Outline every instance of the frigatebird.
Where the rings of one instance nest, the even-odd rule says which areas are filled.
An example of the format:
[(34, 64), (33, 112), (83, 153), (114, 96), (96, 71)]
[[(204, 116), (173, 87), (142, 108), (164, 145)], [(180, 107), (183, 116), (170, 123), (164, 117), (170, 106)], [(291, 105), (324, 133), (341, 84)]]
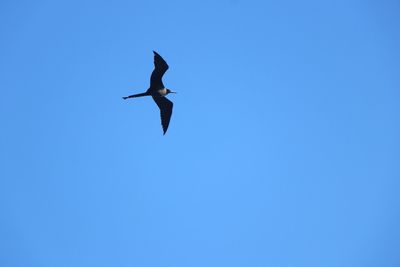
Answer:
[(165, 60), (160, 56), (157, 52), (153, 51), (154, 55), (154, 69), (151, 75), (150, 82), (150, 88), (146, 92), (132, 95), (122, 98), (124, 99), (140, 97), (147, 96), (151, 96), (159, 108), (160, 112), (161, 122), (163, 130), (163, 134), (165, 135), (169, 125), (173, 107), (173, 103), (165, 97), (171, 93), (176, 93), (165, 87), (162, 81), (162, 77), (169, 67)]

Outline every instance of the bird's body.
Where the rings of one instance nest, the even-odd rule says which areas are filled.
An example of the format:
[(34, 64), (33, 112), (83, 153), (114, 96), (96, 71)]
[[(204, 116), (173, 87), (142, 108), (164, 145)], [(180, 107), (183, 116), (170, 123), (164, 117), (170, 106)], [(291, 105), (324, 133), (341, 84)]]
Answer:
[(165, 88), (158, 90), (159, 95), (162, 96), (168, 95), (167, 94), (167, 89)]
[(173, 103), (164, 96), (168, 95), (170, 93), (176, 93), (165, 87), (162, 81), (162, 77), (169, 67), (165, 61), (157, 52), (153, 51), (154, 55), (154, 65), (155, 67), (151, 75), (150, 82), (150, 88), (146, 92), (138, 94), (131, 95), (123, 98), (124, 99), (140, 97), (145, 96), (151, 96), (159, 108), (160, 110), (161, 121), (163, 129), (164, 135), (168, 128), (171, 116), (172, 115)]

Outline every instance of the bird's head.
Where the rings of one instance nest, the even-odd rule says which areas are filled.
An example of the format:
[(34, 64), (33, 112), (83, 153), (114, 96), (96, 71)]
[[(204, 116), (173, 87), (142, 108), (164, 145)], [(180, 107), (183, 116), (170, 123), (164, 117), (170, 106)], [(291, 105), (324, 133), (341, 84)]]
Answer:
[(176, 94), (178, 92), (171, 91), (170, 89), (166, 89), (167, 93), (168, 94), (172, 93)]

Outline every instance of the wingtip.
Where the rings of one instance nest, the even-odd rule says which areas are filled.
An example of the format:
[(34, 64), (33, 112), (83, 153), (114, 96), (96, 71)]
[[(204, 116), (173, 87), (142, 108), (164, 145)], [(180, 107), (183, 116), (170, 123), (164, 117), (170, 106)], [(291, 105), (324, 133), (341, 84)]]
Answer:
[(153, 54), (156, 56), (162, 57), (157, 53), (157, 52), (153, 50)]

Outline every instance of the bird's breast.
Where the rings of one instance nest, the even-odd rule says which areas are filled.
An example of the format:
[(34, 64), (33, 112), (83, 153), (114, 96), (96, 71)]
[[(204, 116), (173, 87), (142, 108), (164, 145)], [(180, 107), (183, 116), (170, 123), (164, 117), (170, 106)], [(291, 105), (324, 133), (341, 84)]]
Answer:
[(165, 88), (158, 90), (158, 92), (161, 96), (165, 96), (167, 93), (167, 92), (166, 88)]

